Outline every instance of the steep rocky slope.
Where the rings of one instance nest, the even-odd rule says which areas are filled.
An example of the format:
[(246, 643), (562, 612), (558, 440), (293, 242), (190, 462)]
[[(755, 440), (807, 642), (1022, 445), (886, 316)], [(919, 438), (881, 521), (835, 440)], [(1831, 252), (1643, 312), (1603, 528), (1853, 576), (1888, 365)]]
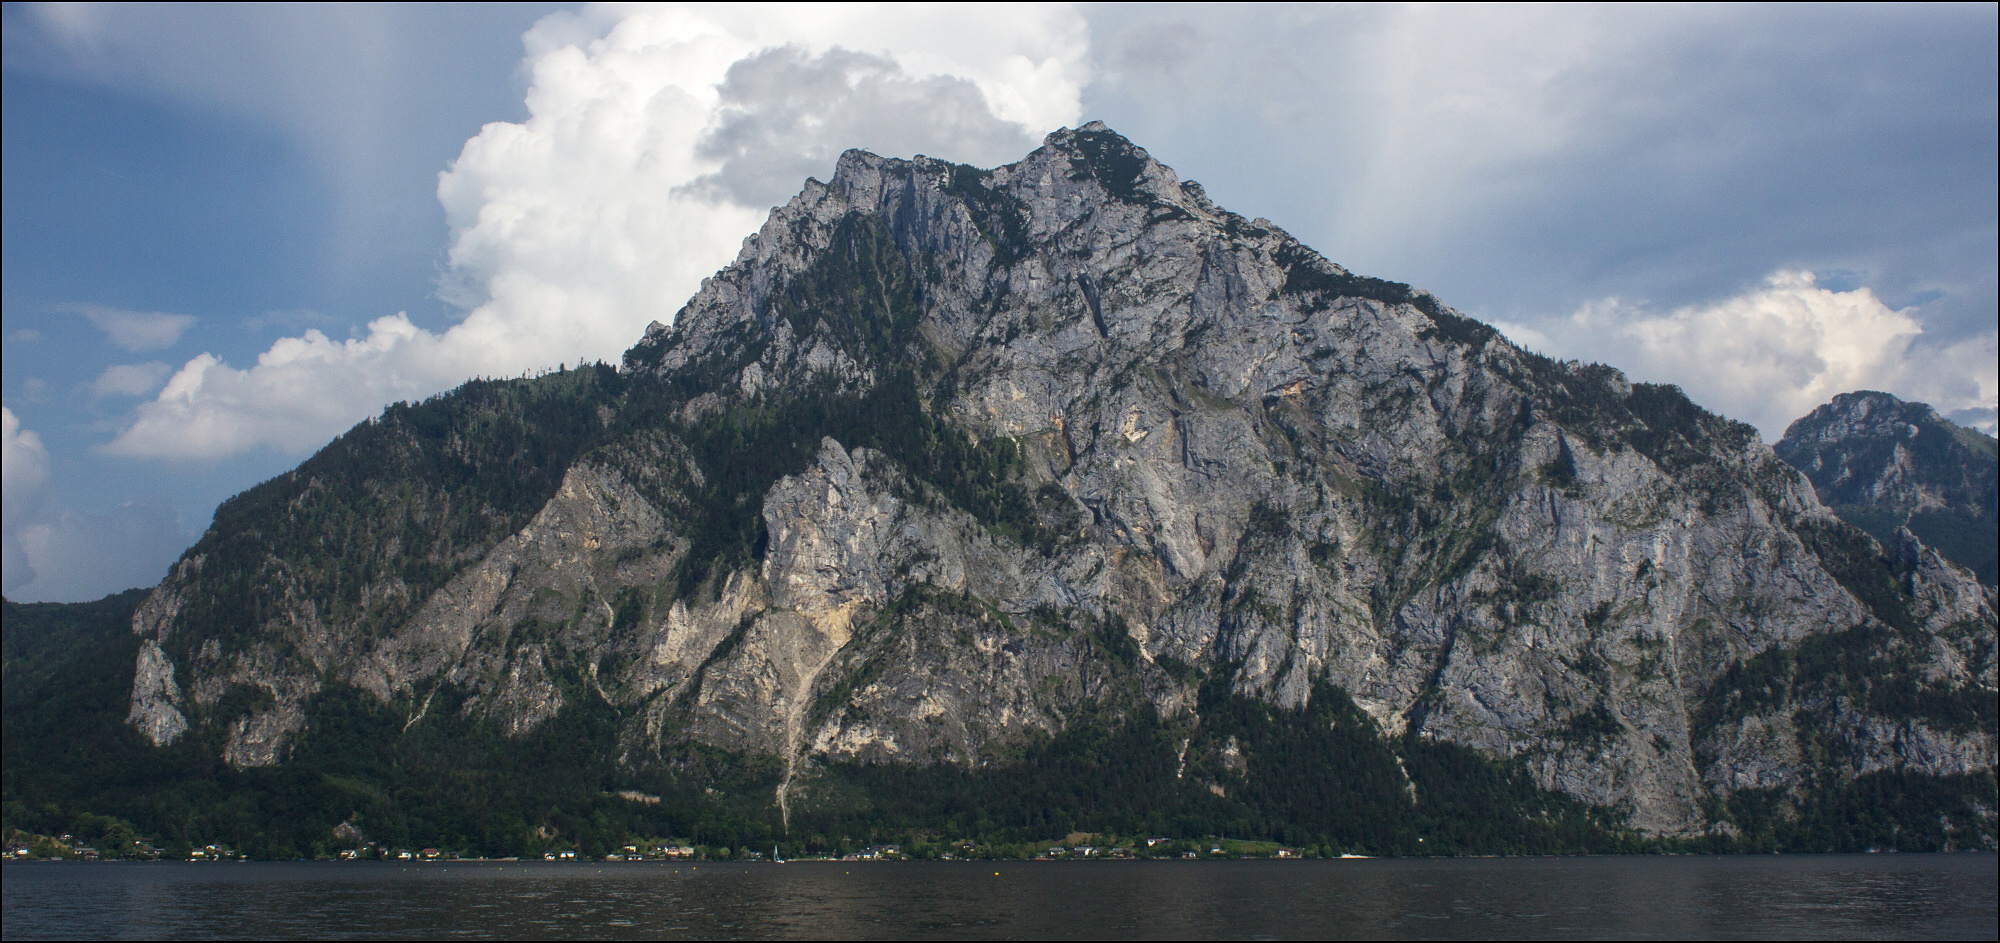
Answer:
[(1996, 557), (2000, 557), (2000, 449), (1993, 438), (1945, 420), (1926, 404), (1905, 402), (1887, 393), (1863, 391), (1843, 394), (1792, 424), (1774, 448), (1779, 456), (1807, 474), (1821, 500), (1846, 519), (1888, 542), (1905, 526), (1953, 560), (1973, 570), (1989, 587), (1996, 582)]
[(448, 721), (524, 738), (570, 711), (611, 709), (620, 765), (694, 770), (765, 763), (779, 815), (839, 800), (827, 770), (929, 767), (1000, 771), (1031, 747), (1091, 726), (1154, 725), (1180, 779), (1220, 797), (1253, 788), (1286, 761), (1219, 735), (1222, 697), (1340, 729), (1347, 699), (1380, 744), (1461, 744), (1654, 836), (1729, 831), (1738, 794), (1790, 800), (1876, 772), (1991, 780), (1995, 745), (1995, 609), (1973, 577), (1908, 535), (1884, 545), (1838, 519), (1749, 427), (1700, 411), (1674, 388), (1629, 383), (1613, 369), (1534, 356), (1419, 290), (1346, 272), (1267, 222), (1232, 215), (1118, 135), (1096, 124), (1058, 132), (1022, 162), (993, 170), (848, 152), (829, 184), (810, 180), (666, 326), (655, 322), (617, 370), (586, 367), (523, 385), (475, 386), (365, 423), (294, 472), (237, 498), (142, 607), (130, 719), (154, 744), (204, 737), (240, 768), (282, 763), (326, 697), (357, 689), (412, 733)]

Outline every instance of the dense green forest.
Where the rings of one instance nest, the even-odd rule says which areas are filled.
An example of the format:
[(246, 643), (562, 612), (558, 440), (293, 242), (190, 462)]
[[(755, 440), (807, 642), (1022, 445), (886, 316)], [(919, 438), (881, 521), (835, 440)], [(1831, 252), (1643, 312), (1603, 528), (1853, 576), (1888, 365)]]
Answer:
[[(1800, 793), (1739, 792), (1710, 811), (1738, 832), (1684, 841), (1647, 840), (1620, 825), (1616, 813), (1537, 788), (1519, 763), (1496, 762), (1468, 749), (1418, 738), (1387, 738), (1340, 690), (1321, 687), (1302, 711), (1234, 697), (1222, 683), (1203, 687), (1198, 730), (1140, 711), (1075, 719), (1063, 735), (1022, 745), (1008, 761), (974, 771), (954, 766), (832, 765), (800, 787), (790, 829), (783, 828), (770, 797), (781, 772), (777, 761), (699, 748), (624, 766), (615, 763), (617, 711), (600, 699), (577, 695), (557, 718), (523, 739), (509, 740), (439, 704), (425, 723), (404, 731), (402, 715), (349, 688), (325, 693), (290, 759), (274, 768), (235, 770), (220, 761), (215, 738), (190, 737), (166, 749), (153, 749), (125, 723), (136, 640), (127, 626), (143, 592), (131, 591), (88, 604), (5, 604), (4, 828), (10, 840), (67, 833), (108, 855), (131, 854), (147, 840), (170, 856), (215, 843), (257, 858), (320, 857), (361, 843), (489, 856), (532, 855), (565, 848), (596, 857), (648, 839), (686, 841), (714, 854), (778, 847), (793, 857), (889, 842), (919, 849), (1020, 856), (1076, 833), (1284, 843), (1311, 854), (1426, 854), (1918, 850), (1994, 846), (1995, 783), (1990, 775), (1939, 778), (1891, 771), (1814, 785)], [(1775, 684), (1849, 684), (1842, 652), (1871, 640), (1832, 639), (1798, 653), (1776, 654), (1740, 669), (1731, 690), (1765, 691)], [(582, 695), (580, 670), (565, 685)], [(344, 822), (361, 837), (334, 834)]]

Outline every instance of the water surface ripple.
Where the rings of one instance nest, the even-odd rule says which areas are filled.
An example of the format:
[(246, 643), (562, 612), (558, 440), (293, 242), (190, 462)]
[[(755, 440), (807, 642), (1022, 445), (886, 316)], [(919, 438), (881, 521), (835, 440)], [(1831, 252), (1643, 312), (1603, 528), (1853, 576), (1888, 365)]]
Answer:
[(1465, 938), (1994, 938), (2000, 931), (2000, 857), (1990, 854), (1925, 855), (1147, 862), (925, 862), (738, 864), (471, 862), (434, 863), (6, 863), (0, 929), (5, 938), (777, 938)]

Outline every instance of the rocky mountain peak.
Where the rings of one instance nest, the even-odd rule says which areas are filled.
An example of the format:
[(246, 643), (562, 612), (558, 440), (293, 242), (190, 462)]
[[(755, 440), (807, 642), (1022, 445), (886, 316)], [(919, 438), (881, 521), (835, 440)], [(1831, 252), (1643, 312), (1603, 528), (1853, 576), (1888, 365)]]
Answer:
[[(1744, 790), (1806, 788), (1826, 762), (1967, 776), (1992, 767), (1992, 712), (1951, 713), (1994, 691), (1994, 609), (1973, 580), (1917, 541), (1886, 548), (1822, 508), (1808, 482), (1739, 424), (1701, 410), (1673, 387), (1631, 383), (1612, 368), (1539, 358), (1417, 288), (1348, 272), (1269, 223), (1229, 213), (1122, 136), (1095, 123), (1058, 131), (1020, 162), (991, 169), (854, 152), (770, 216), (733, 261), (611, 368), (466, 389), (365, 423), (295, 471), (233, 501), (134, 619), (145, 641), (130, 717), (155, 742), (207, 736), (234, 765), (281, 764), (327, 691), (357, 691), (408, 725), (456, 724), (519, 740), (603, 705), (630, 769), (690, 769), (723, 754), (779, 771), (768, 795), (786, 824), (830, 770), (867, 768), (1000, 769), (1023, 748), (1094, 725), (1159, 731), (1204, 797), (1231, 795), (1261, 774), (1255, 748), (1222, 760), (1229, 711), (1336, 712), (1384, 752), (1452, 744), (1656, 835), (1717, 828), (1712, 800)], [(1859, 708), (1828, 694), (1854, 678), (1772, 680), (1812, 644), (1881, 652), (1866, 669), (1934, 693), (1918, 707)], [(1833, 736), (1839, 750), (1795, 746)]]
[(1793, 423), (1774, 447), (1779, 455), (1806, 473), (1827, 504), (1862, 505), (1885, 511), (1913, 512), (1950, 510), (1991, 517), (1995, 514), (1996, 450), (1994, 438), (1949, 422), (1927, 404), (1903, 401), (1885, 392), (1862, 391), (1841, 394)]
[(1821, 501), (1886, 542), (1893, 542), (1895, 530), (1907, 526), (1955, 560), (1977, 572), (1990, 585), (1995, 581), (1996, 521), (2000, 521), (2000, 450), (1994, 438), (1952, 423), (1926, 404), (1904, 401), (1884, 392), (1860, 391), (1842, 394), (1793, 423), (1774, 447), (1777, 454), (1809, 477)]
[(1811, 441), (1825, 441), (1865, 436), (1915, 437), (1925, 426), (1938, 426), (1945, 423), (1928, 404), (1903, 401), (1890, 394), (1876, 391), (1857, 391), (1835, 395), (1833, 400), (1798, 420), (1788, 427), (1782, 441), (1796, 445)]

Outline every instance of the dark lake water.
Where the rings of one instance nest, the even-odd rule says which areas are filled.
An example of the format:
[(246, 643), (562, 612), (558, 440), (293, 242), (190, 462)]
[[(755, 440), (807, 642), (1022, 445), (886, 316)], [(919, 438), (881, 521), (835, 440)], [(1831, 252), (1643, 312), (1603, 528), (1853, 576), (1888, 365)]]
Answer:
[(111, 937), (952, 938), (1993, 938), (2000, 933), (2000, 856), (1930, 855), (1177, 862), (925, 862), (740, 864), (370, 863), (9, 863), (0, 869), (5, 938)]

